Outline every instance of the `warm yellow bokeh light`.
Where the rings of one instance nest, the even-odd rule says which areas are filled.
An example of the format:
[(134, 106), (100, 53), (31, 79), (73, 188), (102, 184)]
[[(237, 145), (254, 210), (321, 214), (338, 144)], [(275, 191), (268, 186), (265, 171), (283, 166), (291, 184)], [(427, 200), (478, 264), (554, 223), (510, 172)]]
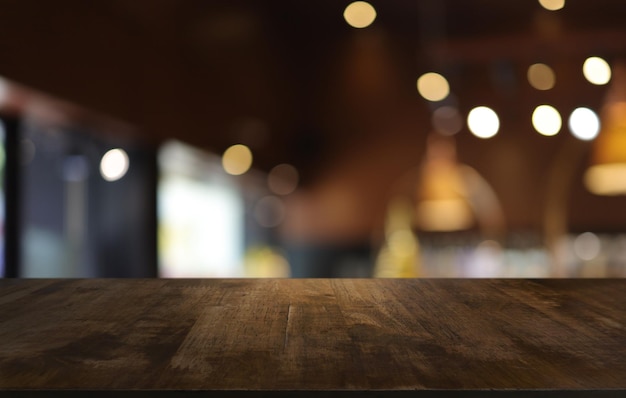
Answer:
[(599, 57), (590, 57), (585, 60), (583, 67), (583, 73), (586, 79), (591, 83), (597, 85), (605, 85), (610, 81), (611, 77), (611, 69), (608, 63), (603, 59)]
[(355, 28), (365, 28), (373, 23), (377, 15), (376, 11), (372, 5), (366, 2), (361, 1), (357, 1), (352, 3), (348, 5), (344, 11), (344, 18), (349, 25)]
[(592, 109), (581, 107), (574, 110), (571, 114), (569, 120), (569, 128), (572, 134), (578, 139), (587, 141), (592, 140), (598, 135), (600, 128), (600, 120), (597, 114)]
[(279, 164), (270, 170), (268, 177), (268, 188), (274, 193), (280, 195), (287, 195), (293, 192), (297, 187), (299, 178), (299, 174), (297, 170), (294, 166), (287, 164)]
[(490, 108), (485, 106), (479, 106), (470, 111), (467, 119), (468, 127), (474, 135), (480, 138), (490, 138), (496, 135), (499, 129), (500, 123), (497, 113)]
[(391, 233), (388, 238), (388, 244), (389, 250), (393, 255), (402, 257), (403, 256), (409, 256), (413, 255), (416, 251), (416, 243), (415, 238), (411, 230), (407, 229), (400, 229)]
[(422, 75), (417, 81), (417, 89), (421, 96), (426, 99), (434, 102), (444, 100), (449, 94), (450, 90), (448, 82), (441, 74), (430, 72)]
[(241, 144), (237, 144), (228, 148), (224, 153), (222, 157), (222, 164), (224, 169), (228, 174), (235, 175), (240, 175), (246, 173), (250, 168), (252, 164), (252, 154), (250, 150), (247, 146)]
[(585, 185), (589, 191), (595, 194), (600, 195), (616, 196), (619, 195), (626, 195), (626, 163), (611, 163), (607, 164), (600, 164), (592, 166), (587, 170), (584, 176), (584, 181)]
[(527, 74), (528, 80), (531, 86), (538, 90), (548, 90), (554, 87), (555, 83), (555, 74), (553, 70), (548, 65), (540, 63), (531, 65), (528, 69)]
[(430, 200), (421, 201), (418, 206), (417, 211), (417, 217), (419, 221), (419, 227), (425, 231), (456, 231), (470, 228), (473, 224), (473, 217), (468, 204), (463, 198), (451, 198), (450, 199)]
[(532, 122), (533, 126), (537, 132), (545, 136), (553, 136), (559, 133), (562, 126), (562, 120), (558, 111), (553, 107), (549, 105), (541, 105), (536, 107), (532, 115)]
[(553, 11), (559, 10), (563, 8), (565, 4), (565, 0), (538, 0), (539, 4), (543, 7), (548, 10)]

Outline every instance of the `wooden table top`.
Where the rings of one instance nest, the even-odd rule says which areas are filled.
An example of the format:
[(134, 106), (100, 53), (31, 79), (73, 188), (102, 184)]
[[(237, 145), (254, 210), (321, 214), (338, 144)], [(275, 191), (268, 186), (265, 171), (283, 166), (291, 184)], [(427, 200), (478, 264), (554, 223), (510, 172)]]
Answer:
[(34, 280), (0, 279), (0, 392), (72, 390), (165, 391), (312, 391), (411, 392), (413, 396), (431, 396), (438, 391), (564, 391), (575, 392), (596, 391), (603, 396), (626, 396), (626, 280), (376, 279), (231, 279), (223, 280), (211, 279), (60, 279)]

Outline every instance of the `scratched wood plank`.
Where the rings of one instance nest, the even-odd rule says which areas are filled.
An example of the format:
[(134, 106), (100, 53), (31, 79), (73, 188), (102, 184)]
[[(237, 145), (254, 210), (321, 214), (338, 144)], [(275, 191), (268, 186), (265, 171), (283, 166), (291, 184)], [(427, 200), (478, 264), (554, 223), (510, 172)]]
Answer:
[(144, 280), (93, 279), (89, 280), (0, 280), (0, 390), (58, 389), (115, 390), (344, 390), (351, 391), (524, 390), (546, 391), (626, 390), (626, 280), (466, 280), (444, 279), (368, 280), (364, 279), (226, 280)]

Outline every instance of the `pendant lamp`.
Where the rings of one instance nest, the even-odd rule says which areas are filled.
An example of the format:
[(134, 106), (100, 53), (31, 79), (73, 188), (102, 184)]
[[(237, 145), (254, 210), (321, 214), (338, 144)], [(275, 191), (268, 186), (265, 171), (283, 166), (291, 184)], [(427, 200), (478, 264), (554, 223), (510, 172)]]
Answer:
[(622, 64), (614, 66), (612, 81), (601, 112), (601, 130), (593, 145), (590, 165), (584, 176), (584, 184), (590, 192), (599, 195), (626, 195), (626, 66)]

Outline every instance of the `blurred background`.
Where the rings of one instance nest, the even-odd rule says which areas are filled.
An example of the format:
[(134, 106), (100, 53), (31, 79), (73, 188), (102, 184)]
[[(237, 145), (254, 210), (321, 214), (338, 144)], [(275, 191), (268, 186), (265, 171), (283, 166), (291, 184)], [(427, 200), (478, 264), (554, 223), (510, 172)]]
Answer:
[(615, 0), (408, 0), (353, 2), (349, 1), (155, 0), (60, 1), (0, 0), (0, 112), (2, 139), (2, 260), (0, 276), (17, 277), (626, 277), (626, 19), (626, 2)]

